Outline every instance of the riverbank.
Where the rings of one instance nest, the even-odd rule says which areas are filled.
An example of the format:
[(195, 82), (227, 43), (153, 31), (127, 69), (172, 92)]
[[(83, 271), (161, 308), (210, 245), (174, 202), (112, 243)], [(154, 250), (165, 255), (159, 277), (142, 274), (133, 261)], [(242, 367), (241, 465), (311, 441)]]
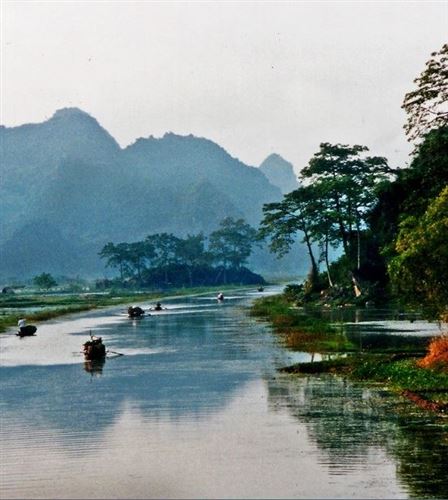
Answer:
[(333, 373), (371, 384), (379, 384), (407, 397), (423, 408), (441, 413), (448, 413), (448, 342), (439, 342), (438, 353), (433, 341), (431, 350), (430, 338), (422, 345), (400, 342), (394, 347), (377, 344), (369, 347), (364, 344), (362, 348), (346, 335), (343, 328), (330, 321), (315, 308), (298, 308), (283, 295), (258, 299), (250, 311), (253, 316), (265, 318), (272, 324), (276, 333), (290, 349), (306, 352), (327, 355), (328, 359), (309, 363), (298, 363), (281, 369), (282, 372), (299, 375), (304, 374)]
[[(41, 293), (29, 294), (25, 293), (0, 296), (0, 333), (17, 325), (19, 318), (26, 316), (29, 323), (44, 321), (69, 314), (122, 304), (136, 304), (174, 296), (197, 295), (222, 291), (234, 290), (239, 287), (233, 285), (222, 287), (202, 287), (171, 289), (164, 291), (147, 292), (143, 291), (120, 291), (96, 293), (75, 293), (61, 294)], [(249, 288), (245, 286), (240, 288)]]

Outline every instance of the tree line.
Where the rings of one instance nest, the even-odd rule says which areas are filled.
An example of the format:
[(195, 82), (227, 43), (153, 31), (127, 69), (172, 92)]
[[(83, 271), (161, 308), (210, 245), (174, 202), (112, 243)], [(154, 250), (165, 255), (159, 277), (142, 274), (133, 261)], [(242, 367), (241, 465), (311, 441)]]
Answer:
[[(323, 143), (300, 174), (301, 186), (277, 203), (266, 204), (260, 228), (260, 236), (269, 240), (270, 250), (280, 255), (287, 253), (297, 237), (301, 238), (308, 250), (311, 271), (304, 288), (298, 292), (302, 300), (310, 300), (318, 294), (328, 297), (341, 296), (343, 301), (354, 292), (362, 302), (371, 299), (387, 301), (393, 298), (422, 309), (431, 317), (448, 318), (448, 45), (433, 53), (424, 70), (415, 81), (416, 88), (407, 94), (402, 105), (408, 117), (404, 127), (409, 140), (415, 144), (410, 166), (393, 170), (383, 157), (369, 156), (366, 146)], [(339, 249), (343, 255), (330, 264), (329, 253), (330, 248)], [(324, 264), (324, 272), (320, 273), (320, 265)]]
[(106, 261), (106, 266), (118, 269), (120, 283), (134, 283), (140, 286), (200, 285), (234, 283), (256, 283), (263, 282), (262, 278), (244, 267), (255, 243), (257, 231), (243, 220), (229, 217), (222, 220), (218, 228), (207, 237), (202, 233), (187, 236), (183, 238), (167, 233), (150, 234), (143, 240), (134, 242), (106, 243), (98, 255)]

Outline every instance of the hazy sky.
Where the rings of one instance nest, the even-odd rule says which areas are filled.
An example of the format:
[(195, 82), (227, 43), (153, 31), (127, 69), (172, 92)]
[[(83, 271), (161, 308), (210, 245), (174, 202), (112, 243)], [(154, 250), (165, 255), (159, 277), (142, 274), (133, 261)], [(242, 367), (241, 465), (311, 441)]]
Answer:
[(448, 39), (448, 2), (244, 2), (46, 1), (3, 1), (1, 29), (1, 123), (8, 126), (46, 120), (60, 107), (77, 106), (90, 113), (124, 146), (139, 137), (160, 136), (169, 131), (206, 137), (222, 145), (232, 155), (251, 165), (257, 165), (270, 153), (277, 152), (295, 165), (296, 171), (303, 167), (322, 142), (357, 143), (367, 145), (372, 153), (388, 157), (393, 166), (404, 165), (411, 149), (406, 141), (402, 127), (406, 117), (400, 107), (405, 93), (413, 88), (413, 81), (421, 72), (432, 51), (439, 50)]

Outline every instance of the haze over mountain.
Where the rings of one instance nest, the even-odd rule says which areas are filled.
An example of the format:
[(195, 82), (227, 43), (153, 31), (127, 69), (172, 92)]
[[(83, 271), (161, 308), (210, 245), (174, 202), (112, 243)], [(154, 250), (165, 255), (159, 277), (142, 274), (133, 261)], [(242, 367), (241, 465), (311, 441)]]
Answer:
[(216, 229), (220, 221), (226, 216), (243, 217), (254, 226), (259, 223), (263, 204), (281, 199), (280, 189), (269, 182), (262, 170), (249, 166), (230, 156), (223, 148), (207, 139), (169, 133), (160, 138), (142, 138), (122, 150), (112, 136), (91, 116), (75, 107), (58, 110), (48, 121), (11, 128), (0, 127), (2, 178), (0, 188), (2, 221), (0, 248), (1, 255), (0, 276), (23, 277), (44, 271), (63, 274), (100, 275), (104, 267), (96, 254), (106, 242), (137, 241), (152, 233), (165, 232), (183, 236), (201, 231), (207, 234)]
[(268, 156), (261, 164), (259, 168), (264, 174), (266, 176), (270, 183), (279, 188), (284, 195), (298, 188), (299, 184), (292, 164), (284, 159), (279, 155), (274, 153)]

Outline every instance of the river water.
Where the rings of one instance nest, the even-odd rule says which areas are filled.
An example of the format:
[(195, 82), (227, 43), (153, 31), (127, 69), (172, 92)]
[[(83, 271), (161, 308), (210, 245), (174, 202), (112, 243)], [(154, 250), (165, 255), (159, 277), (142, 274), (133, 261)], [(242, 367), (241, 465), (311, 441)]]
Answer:
[[(260, 292), (237, 292), (219, 305), (212, 296), (165, 299), (166, 310), (138, 320), (129, 320), (122, 309), (110, 308), (40, 324), (36, 337), (18, 338), (11, 333), (1, 336), (1, 427), (1, 498), (448, 498), (448, 438), (444, 421), (424, 413), (381, 387), (370, 389), (333, 376), (294, 377), (277, 373), (278, 367), (309, 359), (309, 354), (288, 352), (272, 333), (269, 326), (247, 315), (247, 306)], [(85, 364), (79, 351), (90, 332), (102, 336), (108, 349), (125, 355), (110, 357), (100, 365)]]

